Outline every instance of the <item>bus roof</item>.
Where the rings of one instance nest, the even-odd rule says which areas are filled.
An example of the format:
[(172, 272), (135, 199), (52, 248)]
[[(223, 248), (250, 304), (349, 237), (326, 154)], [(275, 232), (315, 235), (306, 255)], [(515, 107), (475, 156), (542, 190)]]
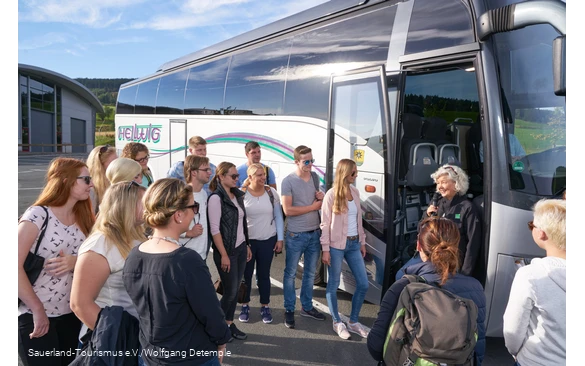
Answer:
[(331, 0), (322, 4), (276, 21), (249, 31), (234, 37), (176, 59), (163, 64), (156, 72), (165, 72), (192, 62), (212, 56), (239, 46), (244, 46), (253, 42), (281, 32), (286, 30), (335, 13), (368, 3), (371, 4), (386, 1), (384, 0)]

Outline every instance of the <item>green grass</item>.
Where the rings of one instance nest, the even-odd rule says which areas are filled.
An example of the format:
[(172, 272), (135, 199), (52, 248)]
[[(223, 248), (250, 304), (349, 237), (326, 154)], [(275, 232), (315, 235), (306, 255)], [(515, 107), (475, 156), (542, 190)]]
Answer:
[(116, 145), (115, 144), (115, 137), (113, 136), (96, 136), (95, 139), (95, 146), (104, 145), (108, 144), (112, 146)]
[[(566, 131), (563, 131), (558, 137), (555, 133), (557, 128), (548, 124), (542, 123), (538, 123), (516, 119), (516, 124), (514, 133), (524, 148), (527, 154), (530, 154), (550, 149), (555, 146), (566, 146)], [(537, 139), (537, 135), (545, 135), (543, 136)]]

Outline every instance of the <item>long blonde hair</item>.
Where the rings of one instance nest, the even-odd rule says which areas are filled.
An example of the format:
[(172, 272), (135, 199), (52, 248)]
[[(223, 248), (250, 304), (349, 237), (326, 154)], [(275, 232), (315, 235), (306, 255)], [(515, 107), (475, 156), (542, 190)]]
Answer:
[(127, 257), (133, 247), (134, 241), (143, 241), (147, 238), (144, 233), (144, 227), (139, 222), (137, 216), (137, 207), (141, 198), (139, 193), (147, 190), (135, 182), (132, 181), (128, 182), (119, 182), (114, 184), (107, 189), (100, 207), (100, 211), (92, 231), (91, 235), (97, 235), (102, 234), (106, 237), (106, 246), (115, 246), (119, 251), (123, 258)]
[(121, 157), (116, 159), (110, 164), (106, 170), (106, 176), (112, 185), (119, 182), (128, 181), (132, 181), (136, 176), (142, 172), (142, 168), (139, 163), (134, 160), (125, 157)]
[(350, 185), (346, 182), (346, 178), (351, 175), (356, 164), (353, 160), (349, 159), (341, 159), (338, 163), (336, 169), (333, 187), (334, 197), (333, 207), (332, 210), (334, 214), (339, 214), (347, 210), (347, 203), (350, 190)]
[(100, 204), (107, 189), (110, 185), (110, 183), (106, 176), (106, 169), (103, 164), (112, 156), (116, 154), (116, 150), (114, 146), (102, 145), (94, 147), (87, 158), (87, 166), (94, 185), (94, 189), (97, 205)]

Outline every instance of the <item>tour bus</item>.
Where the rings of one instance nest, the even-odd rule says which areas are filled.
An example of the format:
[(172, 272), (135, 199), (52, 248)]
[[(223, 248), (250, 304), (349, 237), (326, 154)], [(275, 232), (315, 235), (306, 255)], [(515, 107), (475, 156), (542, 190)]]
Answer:
[[(533, 242), (526, 223), (532, 218), (531, 208), (538, 199), (560, 197), (565, 187), (566, 167), (565, 74), (565, 2), (543, 0), (514, 3), (509, 0), (337, 0), (328, 2), (163, 64), (151, 74), (121, 85), (115, 116), (117, 150), (129, 142), (141, 142), (150, 149), (149, 165), (156, 179), (165, 177), (170, 166), (186, 157), (189, 137), (197, 135), (206, 139), (208, 156), (215, 165), (228, 160), (237, 166), (245, 162), (244, 144), (256, 140), (262, 148), (262, 161), (274, 170), (280, 190), (282, 179), (295, 170), (293, 151), (299, 144), (311, 147), (323, 191), (331, 187), (335, 164), (342, 158), (355, 159), (359, 173), (355, 185), (359, 189), (367, 240), (366, 264), (370, 285), (366, 300), (378, 304), (399, 268), (412, 253), (419, 221), (436, 188), (429, 175), (445, 163), (456, 164), (466, 171), (470, 179), (469, 197), (482, 215), (483, 244), (476, 277), (484, 284), (487, 301), (487, 336), (502, 336), (503, 315), (515, 271), (535, 257), (545, 256)], [(353, 293), (355, 283), (348, 267), (344, 264), (340, 289)], [(319, 273), (326, 282), (326, 272), (320, 267)]]

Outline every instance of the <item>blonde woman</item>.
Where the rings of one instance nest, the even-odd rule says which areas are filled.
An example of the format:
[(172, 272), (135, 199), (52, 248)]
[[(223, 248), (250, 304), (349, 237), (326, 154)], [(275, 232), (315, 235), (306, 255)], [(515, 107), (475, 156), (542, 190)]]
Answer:
[(250, 241), (250, 247), (252, 255), (251, 260), (247, 262), (244, 274), (244, 279), (247, 285), (247, 290), (239, 317), (239, 322), (249, 322), (249, 307), (252, 275), (256, 266), (257, 284), (259, 289), (261, 306), (260, 313), (263, 323), (268, 324), (273, 320), (269, 306), (270, 300), (270, 268), (274, 255), (282, 252), (284, 232), (284, 227), (279, 195), (275, 189), (266, 184), (266, 173), (263, 165), (259, 163), (252, 163), (247, 169), (247, 178), (249, 185), (245, 187), (244, 204), (246, 209), (248, 233)]
[[(53, 160), (48, 168), (46, 185), (36, 201), (21, 217), (18, 224), (18, 298), (23, 301), (18, 307), (19, 344), (23, 345), (19, 351), (21, 358), (31, 366), (37, 365), (68, 364), (74, 359), (78, 342), (78, 336), (81, 324), (69, 306), (71, 287), (78, 249), (92, 229), (95, 219), (89, 198), (90, 190), (93, 186), (87, 165), (81, 160), (60, 157)], [(24, 270), (24, 264), (29, 252), (34, 253), (38, 236), (45, 220), (49, 228), (38, 245), (37, 254), (45, 258), (45, 265), (37, 280), (31, 284)], [(43, 351), (50, 352), (43, 356)]]
[(79, 249), (78, 260), (76, 264), (71, 294), (71, 309), (84, 324), (80, 333), (80, 339), (90, 329), (94, 331), (100, 310), (107, 306), (120, 306), (131, 315), (138, 319), (137, 311), (124, 287), (122, 280), (122, 270), (126, 259), (132, 248), (146, 239), (144, 235), (142, 215), (143, 208), (141, 200), (146, 189), (133, 181), (115, 183), (106, 192), (101, 205), (102, 209), (99, 214), (91, 234)]
[[(123, 272), (124, 285), (136, 307), (140, 320), (142, 356), (148, 365), (210, 365), (219, 366), (228, 341), (231, 336), (216, 294), (208, 267), (198, 253), (180, 245), (178, 240), (181, 233), (187, 231), (194, 216), (198, 213), (199, 205), (194, 201), (192, 187), (175, 178), (164, 178), (158, 180), (151, 185), (143, 198), (145, 224), (153, 228), (153, 235), (146, 241), (133, 249), (127, 257)], [(169, 351), (176, 354), (169, 356)], [(161, 352), (162, 348), (168, 352)]]
[(111, 163), (106, 170), (106, 176), (112, 185), (119, 182), (130, 181), (136, 181), (139, 185), (142, 181), (142, 168), (139, 163), (131, 159), (123, 157), (120, 157)]
[[(355, 161), (348, 159), (342, 159), (337, 163), (333, 187), (327, 191), (323, 200), (321, 227), (322, 232), (320, 240), (323, 252), (322, 257), (322, 262), (327, 265), (329, 278), (326, 290), (326, 297), (333, 321), (333, 330), (343, 339), (350, 339), (349, 331), (358, 334), (362, 337), (367, 337), (368, 332), (358, 320), (359, 313), (363, 304), (369, 285), (363, 258), (366, 253), (366, 243), (365, 233), (362, 226), (362, 216), (358, 189), (353, 186), (357, 176), (357, 167)], [(349, 266), (356, 281), (356, 289), (352, 299), (352, 308), (350, 318), (346, 328), (339, 315), (336, 295), (340, 280), (342, 263), (344, 258)]]
[(108, 167), (119, 156), (117, 156), (115, 147), (108, 145), (104, 145), (100, 146), (96, 146), (90, 153), (87, 160), (87, 165), (89, 170), (89, 174), (92, 178), (93, 184), (94, 186), (90, 194), (90, 197), (93, 209), (96, 214), (99, 210), (99, 206), (108, 187), (109, 187), (110, 183), (106, 176), (106, 171)]
[(134, 142), (130, 142), (124, 146), (121, 157), (129, 158), (139, 163), (142, 169), (142, 182), (139, 184), (147, 188), (154, 182), (153, 176), (148, 164), (150, 156), (148, 147), (142, 143)]

